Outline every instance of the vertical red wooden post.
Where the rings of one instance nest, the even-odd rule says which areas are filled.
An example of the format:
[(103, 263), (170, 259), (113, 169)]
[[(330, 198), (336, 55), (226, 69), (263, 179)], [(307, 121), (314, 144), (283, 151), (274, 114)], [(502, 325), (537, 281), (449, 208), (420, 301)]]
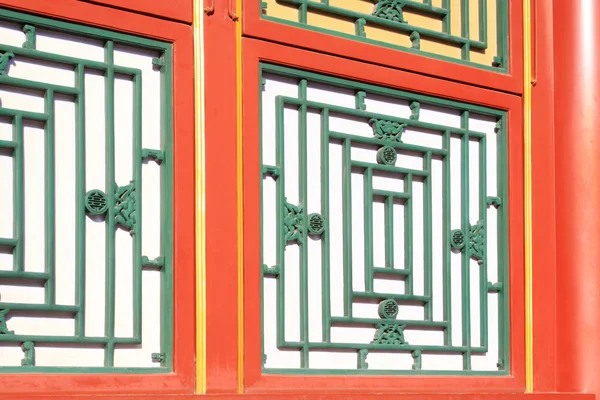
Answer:
[(600, 269), (597, 264), (600, 257), (600, 208), (597, 203), (600, 196), (600, 97), (598, 93), (600, 89), (600, 23), (600, 2), (593, 0), (554, 0), (555, 123), (556, 141), (557, 269), (557, 386), (559, 391), (600, 393), (599, 371), (600, 367), (600, 334)]
[(555, 146), (554, 139), (557, 133), (554, 129), (554, 76), (553, 49), (554, 43), (552, 13), (553, 5), (551, 1), (541, 0), (533, 0), (531, 16), (534, 20), (532, 30), (532, 78), (536, 79), (536, 83), (532, 90), (532, 108), (531, 112), (532, 134), (531, 138), (532, 152), (531, 156), (532, 168), (532, 204), (533, 308), (533, 364), (534, 372), (533, 383), (535, 392), (554, 392), (556, 388), (556, 353), (557, 345), (555, 328), (556, 324), (556, 221), (555, 217), (557, 209), (555, 200), (556, 186)]
[(236, 78), (236, 25), (228, 17), (229, 0), (216, 0), (214, 14), (205, 14), (204, 20), (205, 88), (205, 115), (206, 221), (206, 388), (207, 394), (224, 393), (236, 393), (238, 384), (238, 305), (237, 292), (238, 272), (237, 215)]

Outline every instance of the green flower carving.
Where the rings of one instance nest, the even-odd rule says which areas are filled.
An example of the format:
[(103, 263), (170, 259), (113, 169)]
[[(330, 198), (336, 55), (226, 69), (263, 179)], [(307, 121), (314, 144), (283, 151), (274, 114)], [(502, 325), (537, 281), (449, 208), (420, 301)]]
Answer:
[(377, 17), (382, 18), (396, 22), (401, 23), (406, 23), (403, 17), (403, 12), (402, 8), (403, 6), (400, 1), (396, 0), (380, 0), (377, 4), (373, 15)]
[(408, 125), (392, 121), (373, 118), (369, 120), (369, 125), (372, 127), (374, 136), (378, 139), (385, 140), (397, 142), (401, 142), (401, 137), (404, 132), (404, 128)]

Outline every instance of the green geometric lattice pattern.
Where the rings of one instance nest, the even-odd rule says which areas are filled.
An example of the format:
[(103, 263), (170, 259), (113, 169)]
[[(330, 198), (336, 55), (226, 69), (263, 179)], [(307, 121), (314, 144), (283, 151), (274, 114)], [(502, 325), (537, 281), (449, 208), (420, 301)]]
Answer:
[(472, 66), (493, 71), (507, 72), (509, 63), (508, 56), (508, 0), (253, 0), (261, 3), (262, 19), (286, 24), (322, 33), (394, 49)]
[(0, 372), (168, 372), (172, 365), (172, 311), (171, 214), (172, 50), (169, 44), (0, 9), (0, 209)]
[(502, 111), (265, 64), (262, 68), (261, 132), (262, 194), (261, 235), (263, 347), (265, 373), (326, 374), (479, 374), (504, 375), (509, 373), (508, 310), (506, 113)]

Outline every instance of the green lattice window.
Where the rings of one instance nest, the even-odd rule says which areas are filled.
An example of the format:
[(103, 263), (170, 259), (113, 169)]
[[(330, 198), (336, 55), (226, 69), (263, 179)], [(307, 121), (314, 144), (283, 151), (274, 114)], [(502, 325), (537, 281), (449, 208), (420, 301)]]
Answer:
[(171, 197), (171, 46), (164, 43), (7, 11), (0, 11), (0, 189), (0, 372), (85, 371), (140, 372), (144, 371), (165, 372), (172, 368)]
[(265, 373), (444, 374), (507, 374), (509, 370), (507, 259), (507, 196), (506, 113), (498, 110), (379, 87), (271, 65), (262, 65), (261, 136), (262, 182), (261, 186), (262, 300), (264, 369)]
[(264, 19), (376, 45), (466, 64), (496, 71), (508, 71), (508, 0), (253, 0), (260, 2)]

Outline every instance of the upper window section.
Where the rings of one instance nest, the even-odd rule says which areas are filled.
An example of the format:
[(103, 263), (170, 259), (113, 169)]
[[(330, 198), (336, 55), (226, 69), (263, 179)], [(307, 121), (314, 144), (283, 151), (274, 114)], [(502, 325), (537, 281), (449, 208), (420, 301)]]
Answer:
[(506, 0), (261, 0), (262, 18), (385, 47), (414, 53), (492, 70), (506, 72), (508, 64), (508, 5)]

